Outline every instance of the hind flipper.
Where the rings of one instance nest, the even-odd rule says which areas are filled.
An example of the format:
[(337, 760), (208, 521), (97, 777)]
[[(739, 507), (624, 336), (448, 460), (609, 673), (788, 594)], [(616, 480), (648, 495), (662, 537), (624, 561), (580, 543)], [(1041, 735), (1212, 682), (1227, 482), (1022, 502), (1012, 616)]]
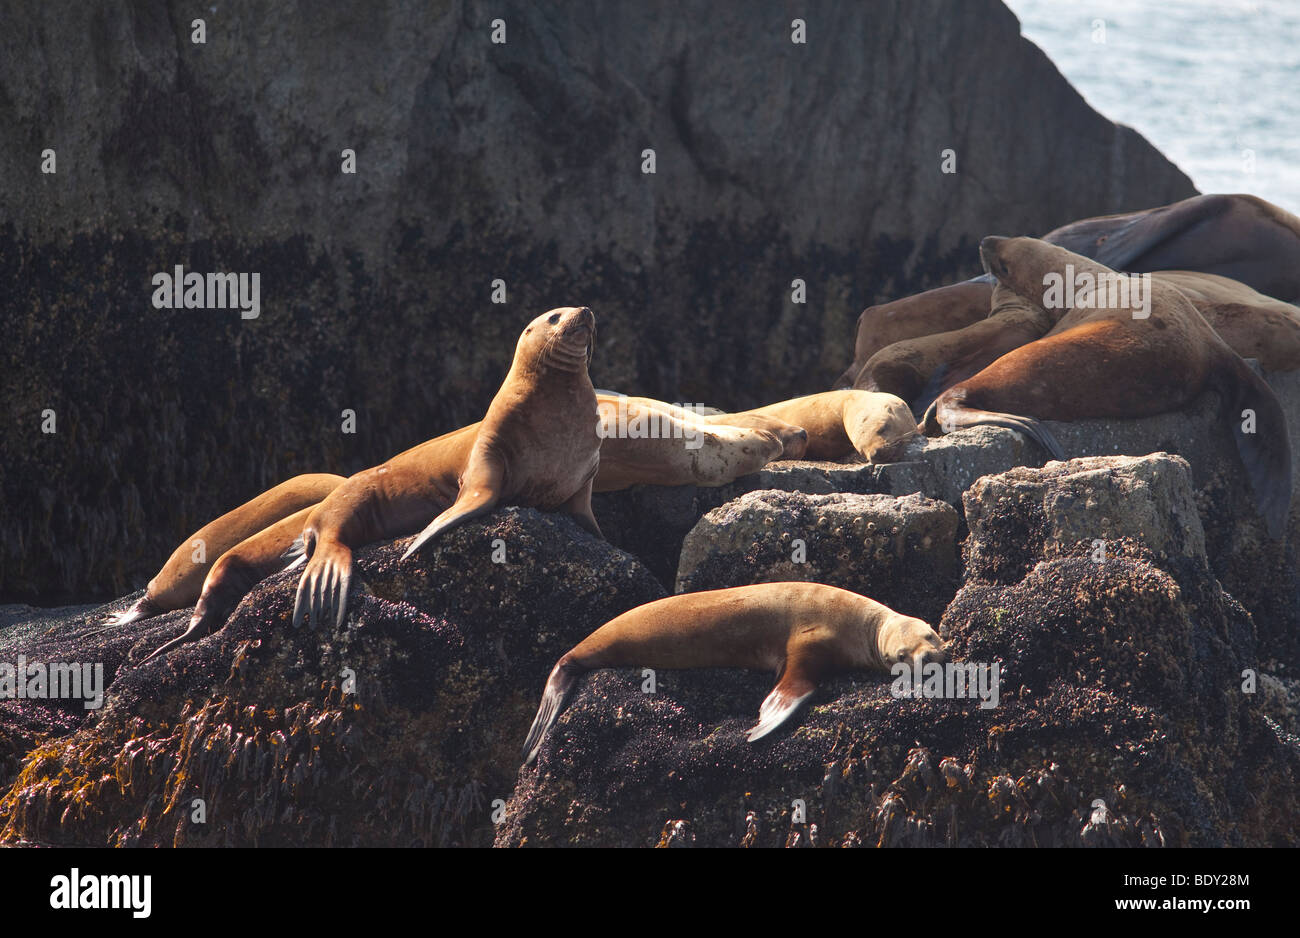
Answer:
[(179, 636), (167, 642), (141, 660), (141, 664), (165, 655), (177, 647), (202, 638), (217, 630), (212, 616), (202, 617), (197, 613), (192, 617), (185, 632)]
[(452, 505), (440, 514), (416, 536), (403, 555), (402, 560), (407, 559), (424, 544), (441, 534), (469, 520), (489, 513), (495, 508), (499, 499), (505, 473), (503, 464), (494, 456), (489, 454), (476, 458), (472, 455), (470, 465), (466, 468), (456, 500)]
[(284, 552), (281, 556), (285, 570), (292, 569), (305, 563), (308, 559), (304, 534), (300, 534)]
[(593, 480), (588, 480), (581, 489), (570, 498), (559, 510), (570, 515), (586, 531), (601, 540), (606, 540), (594, 516), (591, 503)]
[(164, 655), (175, 648), (218, 631), (245, 596), (266, 577), (301, 562), (287, 560), (302, 539), (299, 533), (312, 508), (304, 508), (239, 543), (219, 557), (208, 573), (187, 630), (146, 657), (145, 661)]
[(522, 752), (523, 764), (528, 765), (534, 761), (547, 734), (558, 718), (564, 704), (578, 677), (586, 670), (574, 663), (566, 655), (557, 662), (549, 676), (538, 711), (527, 735)]
[(127, 609), (118, 613), (106, 614), (98, 619), (102, 627), (91, 632), (85, 633), (85, 637), (101, 634), (136, 621), (160, 615), (169, 611), (150, 598), (147, 592)]
[[(1231, 370), (1236, 380), (1235, 386), (1227, 394), (1231, 410), (1227, 417), (1233, 421), (1233, 438), (1254, 495), (1256, 505), (1271, 538), (1280, 540), (1284, 537), (1290, 511), (1293, 489), (1290, 443), (1285, 414), (1275, 394), (1263, 379), (1234, 353), (1235, 362)], [(1252, 432), (1245, 432), (1246, 409), (1254, 413)]]

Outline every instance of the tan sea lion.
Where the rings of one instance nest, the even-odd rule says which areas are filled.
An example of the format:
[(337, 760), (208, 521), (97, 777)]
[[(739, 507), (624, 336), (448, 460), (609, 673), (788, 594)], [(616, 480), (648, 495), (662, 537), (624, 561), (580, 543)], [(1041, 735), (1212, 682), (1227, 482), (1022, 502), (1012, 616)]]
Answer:
[[(411, 534), (454, 503), (481, 424), (476, 423), (408, 449), (379, 466), (360, 472), (339, 484), (322, 503), (322, 531), (335, 530), (341, 546), (331, 550), (342, 565), (342, 549), (348, 550), (348, 564), (340, 573), (340, 602), (344, 602), (351, 575), (350, 551), (370, 542)], [(682, 429), (675, 438), (635, 439), (612, 437), (601, 441), (602, 458), (592, 490), (610, 491), (637, 484), (718, 486), (757, 469), (782, 452), (782, 444), (769, 433), (749, 429), (701, 424)], [(316, 506), (310, 506), (230, 548), (210, 570), (187, 631), (148, 656), (157, 657), (182, 644), (211, 634), (257, 582), (273, 573), (304, 562), (302, 534)], [(803, 430), (773, 420), (793, 446), (807, 440)], [(597, 395), (604, 415), (619, 405), (617, 396)], [(688, 451), (683, 444), (686, 433), (697, 434), (702, 446)], [(297, 539), (298, 554), (290, 551)]]
[[(1113, 270), (1131, 272), (1188, 270), (1228, 277), (1266, 295), (1288, 302), (1300, 302), (1300, 218), (1260, 198), (1244, 194), (1210, 194), (1142, 211), (1089, 218), (1069, 223), (1044, 235), (1041, 239), (1094, 260)], [(866, 309), (859, 319), (853, 362), (832, 387), (859, 387), (891, 391), (915, 403), (925, 403), (899, 390), (909, 387), (908, 361), (901, 351), (900, 375), (890, 373), (891, 355), (877, 361), (870, 382), (858, 383), (858, 377), (872, 357), (896, 342), (960, 330), (983, 317), (991, 307), (992, 279), (987, 276), (934, 290)]]
[[(1084, 257), (1038, 239), (988, 237), (980, 245), (986, 268), (1015, 293), (1048, 309), (1054, 306), (1044, 285), (1087, 276), (1099, 285), (1091, 295), (1082, 291), (1047, 336), (1007, 353), (972, 377), (943, 392), (928, 411), (922, 427), (928, 435), (979, 424), (1004, 426), (1027, 434), (1057, 459), (1065, 458), (1058, 443), (1038, 421), (1141, 417), (1178, 409), (1210, 387), (1223, 398), (1237, 448), (1270, 534), (1278, 538), (1284, 529), (1293, 490), (1286, 418), (1273, 391), (1215, 332), (1187, 298), (1174, 286), (1151, 277), (1146, 303), (1136, 296), (1118, 302), (1108, 288), (1104, 308), (1087, 308), (1103, 294), (1101, 283), (1118, 284), (1124, 276)], [(1255, 413), (1255, 432), (1243, 432), (1243, 411)]]
[(179, 636), (162, 645), (143, 660), (147, 661), (165, 654), (179, 646), (206, 636), (220, 628), (242, 599), (258, 583), (270, 575), (300, 565), (306, 558), (294, 548), (301, 545), (300, 536), (307, 519), (315, 506), (309, 506), (269, 526), (226, 551), (211, 568), (205, 580), (193, 613), (185, 631)]
[(736, 425), (743, 421), (775, 419), (805, 428), (808, 441), (803, 457), (812, 460), (840, 460), (855, 451), (873, 464), (897, 460), (908, 442), (919, 434), (916, 421), (906, 403), (895, 395), (850, 389), (819, 393), (777, 403), (742, 412), (705, 417), (706, 422)]
[(864, 365), (880, 350), (902, 341), (963, 328), (988, 316), (993, 285), (991, 278), (977, 278), (973, 280), (937, 288), (867, 308), (860, 315), (856, 329), (853, 362), (833, 385), (833, 390), (861, 387), (855, 383)]
[(639, 606), (609, 621), (559, 659), (549, 676), (538, 712), (524, 744), (524, 764), (531, 763), (580, 675), (590, 670), (618, 667), (691, 668), (743, 668), (776, 671), (777, 684), (760, 706), (759, 720), (746, 737), (753, 742), (784, 723), (825, 678), (852, 669), (888, 670), (898, 661), (914, 666), (945, 659), (943, 644), (937, 633), (922, 620), (902, 615), (857, 593), (817, 583), (786, 581), (675, 595)]
[(759, 469), (784, 453), (786, 446), (804, 448), (808, 435), (800, 428), (782, 424), (787, 444), (766, 429), (709, 423), (692, 417), (691, 412), (649, 399), (597, 395), (601, 442), (600, 464), (592, 489), (599, 492), (619, 490), (636, 484), (718, 486)]
[[(282, 519), (319, 502), (345, 480), (341, 476), (320, 473), (300, 475), (285, 481), (205, 525), (182, 542), (147, 586), (145, 594), (129, 609), (106, 621), (111, 626), (124, 625), (133, 621), (192, 605), (199, 599), (203, 585), (212, 565), (232, 547)], [(195, 561), (196, 542), (202, 542), (202, 560)]]
[(897, 342), (875, 353), (860, 370), (854, 384), (854, 388), (891, 394), (909, 402), (916, 411), (923, 411), (938, 393), (960, 380), (972, 375), (1002, 355), (1046, 334), (1054, 324), (1054, 318), (1035, 304), (1021, 298), (1008, 288), (998, 283), (991, 293), (989, 317), (959, 329)]
[[(295, 598), (295, 627), (309, 614), (314, 626), (329, 614), (339, 626), (345, 617), (353, 550), (367, 543), (411, 533), (436, 513), (408, 548), (404, 558), (441, 533), (503, 505), (517, 505), (567, 513), (594, 536), (602, 536), (591, 510), (590, 495), (599, 460), (596, 398), (587, 370), (595, 340), (595, 317), (587, 307), (554, 309), (535, 318), (520, 336), (510, 370), (471, 439), (466, 428), (421, 446), (441, 445), (449, 451), (436, 459), (437, 472), (430, 472), (430, 450), (416, 447), (380, 466), (354, 476), (314, 510), (302, 531), (308, 560)], [(469, 444), (469, 451), (461, 465), (459, 447)]]
[[(732, 423), (720, 420), (725, 412), (717, 408), (695, 405), (687, 407), (650, 398), (625, 395), (616, 392), (597, 390), (597, 397), (602, 406), (607, 399), (615, 403), (622, 399), (635, 408), (646, 408), (663, 411), (684, 422), (696, 424), (703, 422), (707, 426), (723, 424), (728, 426), (765, 430), (778, 438), (783, 446), (779, 459), (802, 459), (807, 446), (808, 434), (803, 428), (769, 416), (748, 415), (743, 421)], [(646, 456), (654, 460), (661, 457), (652, 450), (646, 450)], [(695, 484), (717, 485), (725, 482), (707, 482)], [(602, 459), (606, 450), (602, 447)]]

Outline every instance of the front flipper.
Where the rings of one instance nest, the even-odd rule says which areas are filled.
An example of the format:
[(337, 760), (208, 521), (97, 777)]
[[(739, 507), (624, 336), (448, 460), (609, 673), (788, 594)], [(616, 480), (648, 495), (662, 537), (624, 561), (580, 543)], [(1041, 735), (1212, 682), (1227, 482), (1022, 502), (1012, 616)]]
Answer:
[(423, 545), (440, 534), (474, 518), (491, 512), (499, 501), (505, 474), (504, 464), (493, 455), (483, 455), (476, 458), (474, 454), (462, 478), (456, 501), (438, 516), (419, 533), (403, 555), (403, 561), (408, 558)]
[(347, 602), (352, 572), (352, 550), (337, 540), (315, 541), (301, 578), (295, 601), (293, 627), (300, 627), (305, 615), (309, 615), (313, 629), (333, 615), (335, 628), (341, 627), (346, 618)]
[(811, 696), (817, 686), (806, 679), (792, 679), (788, 671), (760, 706), (758, 722), (747, 732), (747, 739), (752, 742), (764, 737), (776, 729), (794, 714), (801, 704)]
[(1053, 459), (1063, 462), (1067, 458), (1060, 444), (1052, 433), (1037, 419), (1008, 413), (989, 411), (968, 407), (961, 403), (960, 387), (945, 392), (930, 405), (920, 423), (921, 430), (928, 436), (942, 435), (963, 428), (985, 425), (1001, 427), (1018, 432), (1041, 447)]
[(594, 516), (591, 504), (591, 497), (594, 475), (593, 479), (589, 479), (578, 492), (573, 495), (559, 510), (571, 515), (580, 526), (589, 533), (602, 540), (606, 540)]
[(759, 721), (747, 732), (747, 739), (752, 742), (764, 737), (785, 723), (814, 692), (823, 679), (846, 668), (843, 652), (838, 651), (822, 629), (805, 625), (788, 643), (785, 662), (778, 676), (776, 685), (760, 706)]

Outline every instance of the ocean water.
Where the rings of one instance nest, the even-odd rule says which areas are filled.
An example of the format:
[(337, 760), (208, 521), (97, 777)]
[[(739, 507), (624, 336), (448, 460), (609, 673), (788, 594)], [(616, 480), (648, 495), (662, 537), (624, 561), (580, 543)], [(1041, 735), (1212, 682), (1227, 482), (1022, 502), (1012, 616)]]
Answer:
[(1004, 0), (1021, 21), (1022, 35), (1039, 46), (1092, 106), (1113, 121), (1132, 126), (1191, 177), (1200, 192), (1244, 192), (1256, 194), (1300, 215), (1300, 0)]

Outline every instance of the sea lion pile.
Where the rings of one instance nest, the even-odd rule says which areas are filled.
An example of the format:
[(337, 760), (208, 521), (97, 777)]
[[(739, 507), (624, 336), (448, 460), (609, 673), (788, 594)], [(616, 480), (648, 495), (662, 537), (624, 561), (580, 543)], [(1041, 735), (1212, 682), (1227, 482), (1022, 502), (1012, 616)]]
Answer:
[[(355, 550), (372, 542), (414, 535), (406, 559), (453, 527), (507, 505), (568, 514), (587, 535), (601, 537), (590, 495), (640, 484), (720, 486), (780, 459), (896, 461), (913, 438), (986, 423), (1019, 431), (1059, 460), (1067, 457), (1043, 420), (1129, 419), (1180, 409), (1208, 388), (1223, 400), (1223, 433), (1232, 434), (1253, 499), (1271, 537), (1283, 537), (1292, 491), (1290, 448), (1284, 408), (1247, 359), (1269, 372), (1300, 368), (1300, 240), (1300, 219), (1256, 197), (1212, 194), (1136, 213), (1085, 219), (1036, 238), (988, 236), (979, 246), (985, 276), (869, 308), (859, 319), (853, 362), (830, 391), (741, 412), (723, 413), (595, 390), (587, 373), (596, 345), (596, 316), (586, 307), (560, 307), (536, 317), (520, 335), (511, 367), (482, 421), (437, 437), (347, 479), (326, 473), (294, 477), (204, 526), (177, 548), (134, 606), (107, 623), (109, 629), (196, 604), (187, 630), (149, 655), (156, 658), (218, 629), (254, 584), (276, 572), (302, 565), (293, 622), (344, 626)], [(930, 626), (851, 592), (816, 583), (777, 583), (684, 594), (640, 606), (610, 621), (560, 659), (552, 672), (524, 754), (534, 759), (574, 683), (587, 670), (624, 665), (766, 668), (779, 675), (749, 738), (764, 737), (790, 717), (824, 677), (845, 670), (943, 662), (943, 642)]]

